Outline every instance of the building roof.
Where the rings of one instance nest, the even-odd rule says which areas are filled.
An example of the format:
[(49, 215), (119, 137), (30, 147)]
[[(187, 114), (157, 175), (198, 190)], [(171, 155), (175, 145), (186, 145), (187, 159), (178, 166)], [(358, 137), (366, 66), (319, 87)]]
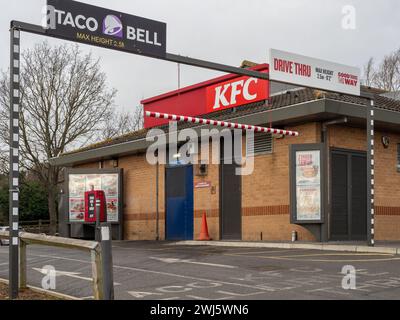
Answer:
[[(322, 99), (327, 99), (364, 106), (368, 101), (364, 98), (342, 94), (326, 92), (307, 88), (300, 88), (295, 90), (291, 90), (271, 97), (268, 105), (263, 101), (258, 102), (242, 106), (232, 109), (227, 109), (202, 116), (204, 118), (211, 118), (217, 120), (227, 120), (240, 118), (244, 116), (262, 111), (275, 110), (289, 106)], [(58, 158), (65, 156), (96, 149), (120, 144), (145, 138), (148, 132), (151, 128), (133, 132), (111, 139), (103, 141), (63, 154)], [(381, 109), (392, 111), (400, 113), (400, 101), (385, 97), (378, 94), (383, 92), (367, 87), (362, 87), (362, 92), (371, 93), (375, 96), (375, 107)], [(178, 123), (178, 129), (196, 126), (196, 124), (186, 123)], [(167, 132), (168, 125), (162, 125), (157, 127)], [(271, 121), (275, 121), (272, 117)]]
[[(186, 93), (192, 91), (219, 83), (227, 81), (238, 77), (238, 74), (227, 74), (214, 78), (210, 79), (191, 85), (164, 93), (148, 98), (142, 100), (140, 104), (146, 104), (154, 102), (165, 99), (169, 97), (178, 95)], [(249, 62), (245, 60), (242, 64), (241, 68), (251, 69), (249, 70), (264, 72), (262, 71), (268, 70), (269, 66), (268, 64), (258, 64)]]

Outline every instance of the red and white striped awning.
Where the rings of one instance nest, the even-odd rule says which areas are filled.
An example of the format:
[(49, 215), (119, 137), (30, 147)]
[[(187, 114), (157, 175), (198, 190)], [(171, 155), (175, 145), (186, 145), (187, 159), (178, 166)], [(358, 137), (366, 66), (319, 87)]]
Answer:
[(186, 116), (155, 112), (146, 111), (145, 115), (148, 117), (168, 119), (168, 120), (193, 123), (223, 127), (236, 129), (247, 130), (257, 132), (270, 133), (276, 135), (299, 136), (299, 132), (286, 130), (264, 127), (249, 125), (230, 122), (208, 119)]

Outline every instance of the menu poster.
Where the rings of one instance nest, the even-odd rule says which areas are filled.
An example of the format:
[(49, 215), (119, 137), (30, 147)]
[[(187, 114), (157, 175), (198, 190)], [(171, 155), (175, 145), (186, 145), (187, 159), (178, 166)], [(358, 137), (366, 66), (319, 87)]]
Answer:
[(93, 174), (91, 175), (86, 175), (86, 191), (90, 191), (93, 186), (94, 190), (101, 190), (101, 179), (102, 179), (100, 174)]
[(320, 150), (314, 150), (310, 151), (296, 151), (296, 186), (297, 220), (321, 220), (321, 178), (320, 155)]
[(114, 222), (118, 221), (118, 184), (118, 175), (114, 174), (105, 174), (101, 176), (101, 181), (102, 189), (105, 193), (107, 205), (107, 221)]
[(114, 221), (113, 219), (117, 218), (118, 216), (118, 199), (116, 198), (106, 198), (107, 206), (107, 220), (110, 221)]
[(85, 186), (86, 180), (86, 179), (85, 175), (72, 175), (70, 176), (69, 185), (69, 195), (71, 198), (78, 197), (78, 198), (84, 193), (86, 189), (86, 184)]
[(69, 204), (70, 220), (75, 221), (82, 221), (84, 218), (84, 213), (85, 209), (84, 200), (83, 198), (70, 198), (69, 200)]
[(307, 187), (303, 186), (297, 186), (297, 220), (320, 220), (321, 215), (320, 200), (320, 186), (311, 186)]
[(91, 190), (93, 185), (94, 190), (102, 190), (105, 192), (107, 207), (107, 222), (118, 222), (118, 213), (119, 203), (118, 199), (119, 189), (118, 191), (119, 183), (119, 174), (69, 174), (69, 218), (71, 222), (84, 222), (84, 212), (85, 208), (84, 203), (84, 193)]
[(103, 175), (102, 174), (101, 183), (101, 188), (105, 193), (106, 196), (112, 196), (116, 197), (118, 193), (118, 176), (115, 174), (107, 174)]

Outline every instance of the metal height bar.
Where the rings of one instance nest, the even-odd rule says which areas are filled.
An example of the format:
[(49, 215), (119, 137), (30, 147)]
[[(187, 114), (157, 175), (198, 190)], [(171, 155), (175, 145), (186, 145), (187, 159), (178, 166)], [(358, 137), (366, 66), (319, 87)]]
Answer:
[(375, 174), (374, 169), (375, 164), (374, 161), (374, 106), (374, 100), (372, 99), (367, 102), (367, 152), (367, 217), (368, 239), (368, 245), (373, 247), (375, 243), (374, 238), (374, 199), (374, 178)]
[[(270, 80), (269, 73), (237, 67), (209, 61), (179, 55), (167, 52), (164, 57), (135, 53), (134, 54), (171, 62), (207, 69), (229, 73), (257, 78), (259, 79)], [(46, 36), (72, 41), (71, 39), (56, 36), (48, 34), (42, 26), (14, 20), (10, 22), (12, 27), (25, 32)], [(373, 97), (372, 93), (361, 92), (359, 96), (369, 99)], [(277, 83), (292, 84), (287, 82), (277, 81), (272, 79), (271, 81), (273, 81)], [(90, 44), (91, 45), (106, 48), (102, 45)], [(130, 51), (119, 50), (117, 51), (126, 52), (132, 54)], [(324, 90), (328, 92), (333, 92), (335, 91)]]
[(10, 139), (9, 143), (10, 149), (9, 186), (9, 275), (9, 298), (14, 299), (18, 297), (19, 281), (19, 196), (19, 119), (20, 97), (20, 31), (12, 27), (10, 30), (10, 115)]
[[(212, 62), (188, 57), (174, 54), (170, 53), (166, 53), (164, 57), (158, 56), (151, 56), (153, 55), (135, 53), (135, 54), (176, 63), (213, 70), (230, 73), (262, 79), (269, 80), (269, 74), (267, 73), (243, 68), (235, 67), (219, 63)], [(70, 41), (72, 41), (68, 38), (56, 37), (47, 33), (45, 29), (42, 28), (42, 26), (32, 24), (19, 21), (11, 21), (11, 26), (19, 30), (35, 34), (58, 38)], [(99, 46), (103, 48), (105, 47), (101, 45), (91, 44), (89, 45)], [(131, 53), (133, 52), (122, 50), (117, 50), (124, 52)]]

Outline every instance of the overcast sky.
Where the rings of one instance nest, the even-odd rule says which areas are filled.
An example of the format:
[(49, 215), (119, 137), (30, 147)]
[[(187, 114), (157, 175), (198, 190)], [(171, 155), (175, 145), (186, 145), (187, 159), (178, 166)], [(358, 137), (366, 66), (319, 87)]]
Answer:
[[(361, 67), (372, 56), (379, 60), (386, 54), (400, 47), (400, 0), (356, 0), (352, 1), (340, 0), (112, 0), (81, 0), (87, 3), (160, 21), (167, 23), (167, 52), (238, 66), (245, 59), (261, 63), (267, 62), (269, 48), (279, 49)], [(85, 45), (80, 45), (83, 51), (91, 50), (96, 57), (101, 57), (102, 66), (107, 75), (109, 86), (118, 89), (116, 104), (126, 110), (133, 110), (139, 103), (142, 98), (150, 97), (177, 88), (177, 68), (176, 64)], [(0, 15), (0, 38), (1, 42), (0, 59), (0, 69), (7, 70), (9, 62), (9, 22), (13, 19), (37, 24), (41, 23), (41, 9), (46, 0), (13, 0), (3, 4)], [(214, 77), (220, 73), (182, 65), (181, 72), (181, 80), (182, 86), (191, 84)], [(343, 15), (342, 10), (345, 5), (351, 5), (355, 8), (356, 20), (356, 29), (344, 29), (342, 25)], [(22, 50), (30, 47), (46, 38), (34, 35), (22, 34)], [(62, 43), (60, 41), (48, 38), (49, 43)]]

